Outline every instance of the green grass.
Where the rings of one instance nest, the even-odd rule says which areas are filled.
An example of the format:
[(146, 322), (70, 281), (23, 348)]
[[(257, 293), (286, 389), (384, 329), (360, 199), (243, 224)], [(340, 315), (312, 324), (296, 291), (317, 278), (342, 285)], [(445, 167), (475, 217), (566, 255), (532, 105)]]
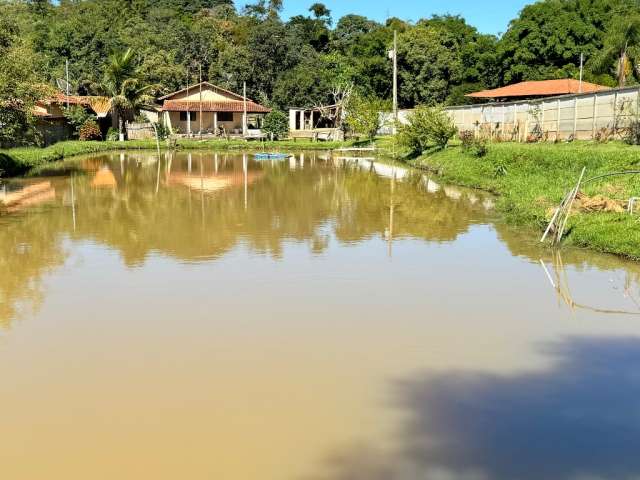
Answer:
[[(24, 174), (35, 168), (51, 162), (57, 161), (77, 155), (118, 150), (124, 150), (157, 149), (155, 140), (137, 140), (124, 142), (96, 141), (63, 141), (46, 148), (28, 147), (0, 150), (0, 176), (12, 176)], [(308, 140), (263, 142), (248, 142), (241, 140), (213, 140), (179, 139), (177, 143), (177, 149), (202, 149), (223, 151), (236, 150), (254, 150), (258, 151), (279, 149), (296, 150), (328, 150), (352, 146), (355, 142), (313, 142)], [(159, 142), (162, 149), (167, 148), (166, 142)]]
[[(577, 182), (582, 168), (586, 167), (586, 178), (591, 178), (601, 174), (618, 171), (640, 170), (640, 148), (619, 143), (597, 144), (584, 142), (561, 144), (517, 144), (511, 143), (491, 144), (487, 155), (479, 158), (463, 151), (461, 147), (455, 145), (444, 150), (424, 155), (407, 163), (435, 171), (447, 182), (491, 191), (498, 195), (497, 207), (511, 223), (534, 226), (542, 230), (549, 221), (550, 211), (559, 204), (564, 196)], [(570, 220), (566, 243), (621, 255), (640, 260), (640, 216), (613, 213), (574, 213)], [(626, 202), (631, 196), (640, 196), (640, 174), (609, 178), (587, 184), (580, 190), (588, 195), (602, 194), (610, 198)]]

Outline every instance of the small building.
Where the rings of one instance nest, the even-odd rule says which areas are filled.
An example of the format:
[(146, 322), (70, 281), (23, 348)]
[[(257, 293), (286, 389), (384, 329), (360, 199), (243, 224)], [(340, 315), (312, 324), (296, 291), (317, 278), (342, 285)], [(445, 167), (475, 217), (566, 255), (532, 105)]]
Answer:
[(53, 96), (37, 102), (33, 111), (34, 115), (37, 119), (36, 126), (42, 136), (43, 143), (46, 146), (59, 141), (71, 138), (73, 130), (64, 115), (65, 108), (68, 106), (81, 106), (91, 113), (96, 114), (104, 135), (110, 124), (102, 119), (106, 119), (110, 111), (111, 105), (109, 100), (102, 97), (97, 97), (70, 95), (68, 96), (62, 93), (58, 93)]
[(289, 108), (289, 133), (292, 138), (310, 138), (316, 140), (344, 140), (344, 135), (338, 124), (338, 118), (340, 114), (340, 106), (336, 105), (333, 105), (322, 108), (317, 107), (304, 109), (302, 108)]
[(609, 90), (609, 87), (572, 79), (559, 79), (555, 80), (531, 81), (517, 83), (504, 87), (467, 94), (466, 96), (475, 99), (482, 99), (496, 101), (508, 101), (552, 97), (569, 94), (588, 93)]
[[(242, 96), (208, 82), (201, 82), (157, 99), (162, 102), (162, 119), (165, 126), (172, 133), (190, 135), (198, 133), (229, 136), (246, 136), (259, 129), (263, 117), (272, 110), (253, 101)], [(244, 119), (245, 107), (247, 115)]]

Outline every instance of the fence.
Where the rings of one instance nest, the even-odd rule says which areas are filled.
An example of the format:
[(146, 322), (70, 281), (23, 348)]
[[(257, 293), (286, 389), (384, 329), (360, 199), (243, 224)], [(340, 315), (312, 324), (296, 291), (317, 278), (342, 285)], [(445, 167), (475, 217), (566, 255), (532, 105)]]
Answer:
[(126, 126), (128, 139), (131, 140), (150, 139), (155, 138), (155, 132), (153, 127), (151, 123), (127, 123)]
[[(529, 100), (450, 107), (446, 107), (459, 131), (471, 131), (490, 138), (512, 141), (545, 140), (551, 141), (573, 139), (589, 140), (598, 138), (610, 139), (622, 136), (633, 118), (640, 114), (640, 89), (636, 86), (608, 90), (595, 93), (573, 94), (536, 100)], [(385, 113), (383, 117), (384, 127), (380, 130), (380, 134), (390, 134), (392, 127), (392, 115)], [(411, 110), (400, 110), (399, 115), (399, 123), (407, 123)]]
[(632, 120), (640, 111), (640, 91), (638, 87), (629, 87), (584, 94), (574, 94), (536, 100), (495, 103), (447, 108), (459, 131), (471, 131), (494, 138), (516, 141), (539, 140), (551, 140), (612, 138), (621, 136)]

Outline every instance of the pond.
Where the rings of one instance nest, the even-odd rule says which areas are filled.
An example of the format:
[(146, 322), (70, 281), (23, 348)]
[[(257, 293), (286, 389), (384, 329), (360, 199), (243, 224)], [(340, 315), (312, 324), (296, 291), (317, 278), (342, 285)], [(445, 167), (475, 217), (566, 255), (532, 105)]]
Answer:
[(0, 216), (0, 477), (8, 479), (196, 479), (289, 480), (538, 479), (634, 478), (640, 476), (640, 412), (637, 399), (640, 394), (640, 264), (575, 248), (554, 252), (539, 244), (539, 233), (506, 225), (494, 211), (495, 198), (485, 193), (438, 184), (438, 180), (367, 158), (343, 158), (335, 153), (307, 152), (282, 160), (256, 161), (252, 154), (200, 152), (163, 153), (135, 152), (93, 156), (60, 165), (35, 177), (4, 182), (5, 213)]

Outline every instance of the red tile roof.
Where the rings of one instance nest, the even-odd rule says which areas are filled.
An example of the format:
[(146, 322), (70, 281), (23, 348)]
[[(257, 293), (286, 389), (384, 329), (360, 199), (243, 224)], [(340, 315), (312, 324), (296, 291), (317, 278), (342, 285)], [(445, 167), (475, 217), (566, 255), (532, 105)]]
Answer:
[(68, 97), (62, 93), (57, 93), (54, 97), (47, 99), (50, 103), (67, 104), (67, 100), (70, 105), (82, 105), (89, 106), (91, 101), (92, 97), (86, 96), (79, 96), (69, 95)]
[[(202, 101), (202, 111), (209, 112), (244, 112), (244, 106), (242, 101)], [(200, 110), (200, 102), (196, 101), (165, 100), (162, 109), (164, 111), (191, 111), (195, 112)], [(270, 113), (270, 109), (251, 101), (247, 101), (247, 113)]]
[(518, 97), (553, 96), (566, 94), (585, 93), (589, 93), (610, 89), (607, 87), (587, 82), (582, 82), (582, 87), (580, 90), (580, 81), (573, 79), (560, 79), (558, 80), (532, 81), (523, 82), (491, 90), (486, 90), (466, 95), (466, 96), (476, 98), (495, 98)]
[(195, 84), (177, 91), (158, 98), (158, 100), (166, 100), (172, 97), (177, 95), (188, 91), (193, 92), (197, 92), (201, 84), (204, 87), (208, 87), (226, 94), (234, 98), (239, 100), (243, 100), (242, 96), (231, 91), (205, 81), (201, 83)]

